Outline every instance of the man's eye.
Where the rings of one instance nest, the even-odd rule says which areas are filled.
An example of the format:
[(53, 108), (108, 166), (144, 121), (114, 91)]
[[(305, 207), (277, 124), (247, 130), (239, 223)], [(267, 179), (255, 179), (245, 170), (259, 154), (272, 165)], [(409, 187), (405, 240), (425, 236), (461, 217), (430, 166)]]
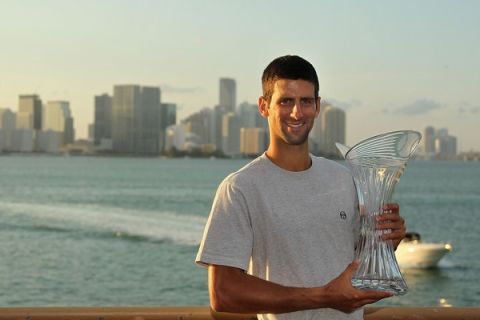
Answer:
[(301, 101), (302, 105), (309, 106), (313, 105), (315, 101), (314, 99), (310, 98), (303, 98), (305, 99), (301, 99)]
[(293, 103), (293, 99), (281, 99), (280, 101), (280, 105), (283, 106), (291, 106)]

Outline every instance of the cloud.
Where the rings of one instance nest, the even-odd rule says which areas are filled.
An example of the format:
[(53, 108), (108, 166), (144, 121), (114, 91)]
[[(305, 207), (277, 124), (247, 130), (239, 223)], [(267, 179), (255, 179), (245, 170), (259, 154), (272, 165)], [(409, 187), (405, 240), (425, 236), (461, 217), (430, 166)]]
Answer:
[(411, 103), (392, 110), (392, 113), (395, 114), (411, 115), (413, 116), (418, 115), (422, 115), (427, 114), (435, 110), (440, 109), (445, 107), (445, 106), (435, 101), (427, 99), (420, 99)]
[(474, 106), (467, 102), (461, 102), (459, 106), (457, 110), (458, 110), (458, 114), (461, 116), (470, 114), (477, 115), (475, 114), (480, 114), (480, 106)]
[(166, 84), (162, 84), (164, 85), (160, 85), (162, 92), (176, 94), (194, 94), (199, 92), (203, 90), (202, 89), (201, 87), (179, 87), (173, 86)]
[(331, 98), (326, 98), (324, 101), (322, 98), (322, 103), (327, 104), (331, 104), (332, 106), (340, 108), (346, 111), (347, 110), (354, 108), (361, 107), (363, 103), (359, 100), (353, 99), (349, 101), (341, 101)]

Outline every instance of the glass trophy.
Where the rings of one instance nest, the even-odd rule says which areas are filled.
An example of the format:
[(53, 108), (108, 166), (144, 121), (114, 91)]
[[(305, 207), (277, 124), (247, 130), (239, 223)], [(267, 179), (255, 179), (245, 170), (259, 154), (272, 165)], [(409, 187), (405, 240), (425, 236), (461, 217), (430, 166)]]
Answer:
[(390, 232), (376, 229), (376, 216), (382, 213), (385, 205), (391, 201), (394, 188), (404, 171), (408, 160), (413, 154), (421, 139), (421, 133), (414, 131), (407, 130), (391, 132), (375, 136), (362, 141), (351, 148), (338, 143), (336, 144), (352, 173), (358, 195), (360, 215), (360, 234), (355, 251), (355, 256), (361, 263), (352, 278), (352, 285), (360, 289), (388, 291), (395, 295), (404, 295), (408, 289), (396, 260), (392, 241), (384, 241), (380, 238), (384, 232)]

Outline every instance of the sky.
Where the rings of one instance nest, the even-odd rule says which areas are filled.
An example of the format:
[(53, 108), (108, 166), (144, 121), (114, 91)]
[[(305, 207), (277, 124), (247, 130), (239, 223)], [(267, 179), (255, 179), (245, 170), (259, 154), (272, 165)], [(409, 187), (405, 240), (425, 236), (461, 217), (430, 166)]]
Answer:
[(53, 100), (66, 100), (70, 102), (78, 138), (86, 137), (88, 124), (93, 122), (94, 96), (105, 93), (112, 94), (114, 85), (129, 84), (161, 87), (163, 102), (177, 103), (179, 120), (205, 107), (214, 107), (218, 102), (219, 77), (235, 78), (237, 85), (237, 103), (245, 102), (256, 103), (261, 92), (260, 74), (270, 61), (285, 54), (297, 54), (314, 64), (319, 77), (321, 98), (347, 111), (347, 144), (352, 145), (370, 136), (393, 130), (409, 129), (423, 131), (426, 126), (448, 129), (450, 134), (457, 137), (459, 151), (480, 150), (480, 18), (480, 1), (472, 0), (366, 1), (200, 0), (0, 0), (0, 108), (18, 109), (18, 95), (23, 94), (38, 94), (44, 103)]

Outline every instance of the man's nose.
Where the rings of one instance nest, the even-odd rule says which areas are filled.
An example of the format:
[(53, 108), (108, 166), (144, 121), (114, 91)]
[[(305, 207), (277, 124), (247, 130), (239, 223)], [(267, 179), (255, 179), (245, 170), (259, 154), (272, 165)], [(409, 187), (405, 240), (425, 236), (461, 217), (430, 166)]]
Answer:
[(298, 119), (302, 117), (303, 115), (302, 107), (300, 105), (300, 101), (297, 101), (294, 105), (291, 112), (291, 116), (296, 119)]

